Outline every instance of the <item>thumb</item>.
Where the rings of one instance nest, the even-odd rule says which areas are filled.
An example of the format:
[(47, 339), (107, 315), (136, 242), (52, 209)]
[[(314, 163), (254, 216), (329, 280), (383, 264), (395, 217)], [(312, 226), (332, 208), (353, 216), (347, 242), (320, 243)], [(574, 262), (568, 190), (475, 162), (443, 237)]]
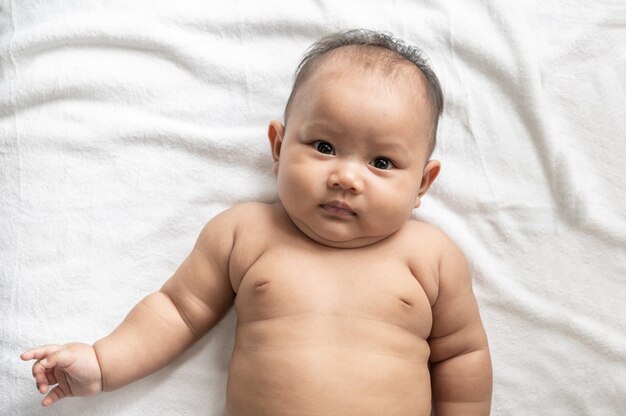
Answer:
[(44, 368), (48, 369), (53, 368), (56, 366), (64, 368), (70, 366), (75, 360), (70, 350), (64, 348), (54, 352), (50, 354), (45, 358), (40, 361), (40, 363)]

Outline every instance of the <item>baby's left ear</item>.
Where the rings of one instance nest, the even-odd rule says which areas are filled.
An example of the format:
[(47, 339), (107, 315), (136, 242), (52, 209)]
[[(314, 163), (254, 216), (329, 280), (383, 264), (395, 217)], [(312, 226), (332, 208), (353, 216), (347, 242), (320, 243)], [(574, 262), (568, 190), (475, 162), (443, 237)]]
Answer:
[(421, 182), (417, 197), (415, 203), (415, 208), (418, 208), (421, 204), (421, 198), (428, 190), (439, 174), (441, 167), (441, 163), (437, 160), (429, 160), (424, 168)]

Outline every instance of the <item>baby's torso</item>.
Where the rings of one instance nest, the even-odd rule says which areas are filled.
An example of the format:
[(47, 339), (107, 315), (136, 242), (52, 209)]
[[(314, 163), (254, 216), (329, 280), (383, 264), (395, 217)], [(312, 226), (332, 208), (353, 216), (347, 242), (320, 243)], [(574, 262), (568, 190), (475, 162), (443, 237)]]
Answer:
[(411, 249), (401, 232), (376, 245), (358, 249), (334, 249), (321, 246), (302, 236), (275, 211), (262, 213), (254, 228), (236, 238), (231, 259), (231, 281), (237, 293), (235, 304), (237, 315), (236, 340), (229, 373), (227, 407), (229, 416), (251, 415), (424, 415), (429, 414), (431, 393), (428, 366), (429, 349), (426, 341), (432, 326), (431, 304), (436, 297), (437, 259), (418, 244)]

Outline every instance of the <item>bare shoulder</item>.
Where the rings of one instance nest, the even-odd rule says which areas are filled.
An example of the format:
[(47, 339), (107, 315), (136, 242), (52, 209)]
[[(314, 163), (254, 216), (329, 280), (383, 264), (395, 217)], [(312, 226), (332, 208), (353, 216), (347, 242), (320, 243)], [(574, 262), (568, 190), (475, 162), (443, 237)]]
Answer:
[(467, 284), (470, 280), (470, 276), (468, 264), (465, 255), (456, 243), (441, 229), (431, 224), (415, 220), (409, 220), (403, 230), (406, 234), (406, 240), (403, 244), (408, 244), (410, 250), (416, 254), (411, 257), (420, 262), (428, 261), (433, 272), (434, 282), (437, 287), (441, 288), (441, 286), (454, 285), (465, 282)]
[(234, 221), (238, 225), (242, 225), (249, 226), (253, 224), (261, 224), (269, 220), (274, 215), (275, 211), (274, 205), (272, 204), (260, 202), (246, 202), (235, 205), (222, 213), (222, 214), (228, 217), (230, 221)]
[(416, 238), (426, 238), (433, 239), (437, 241), (448, 238), (446, 234), (439, 228), (432, 224), (414, 219), (408, 220), (403, 228), (404, 229), (410, 233), (408, 234)]
[(468, 266), (466, 258), (463, 252), (459, 247), (444, 231), (433, 225), (422, 223), (425, 229), (431, 245), (436, 252), (439, 264), (439, 274), (441, 278), (451, 273), (456, 276), (462, 277), (467, 277), (468, 273)]
[(230, 212), (230, 215), (238, 215), (243, 216), (266, 213), (271, 213), (273, 205), (268, 203), (251, 201), (252, 202), (244, 202), (233, 206), (224, 212)]
[(407, 222), (402, 231), (411, 244), (420, 247), (428, 247), (431, 254), (436, 256), (440, 260), (450, 260), (459, 257), (464, 257), (460, 249), (454, 241), (442, 230), (434, 225), (420, 221), (411, 219)]
[(239, 231), (257, 226), (264, 222), (262, 218), (266, 218), (271, 214), (272, 206), (268, 204), (257, 202), (246, 202), (231, 207), (214, 216), (204, 227), (199, 238), (199, 242), (208, 242), (213, 241), (218, 237), (224, 242), (228, 241), (232, 242)]
[(252, 217), (259, 215), (270, 214), (272, 210), (272, 205), (260, 202), (245, 202), (233, 206), (223, 211), (214, 217), (215, 220), (235, 224), (243, 222)]

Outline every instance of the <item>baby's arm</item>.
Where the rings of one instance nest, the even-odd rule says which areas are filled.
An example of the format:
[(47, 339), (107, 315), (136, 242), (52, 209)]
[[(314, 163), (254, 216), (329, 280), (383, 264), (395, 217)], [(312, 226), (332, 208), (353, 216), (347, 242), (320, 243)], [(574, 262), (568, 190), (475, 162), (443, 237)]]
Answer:
[(433, 307), (433, 326), (429, 341), (431, 352), (431, 376), (433, 392), (433, 406), (436, 416), (451, 415), (490, 415), (492, 388), (492, 371), (487, 339), (480, 317), (476, 301), (472, 289), (470, 272), (464, 256), (455, 244), (447, 239), (439, 268), (439, 295)]
[(228, 262), (232, 248), (234, 233), (228, 213), (224, 213), (210, 221), (202, 231), (192, 252), (160, 290), (148, 296), (135, 306), (119, 327), (111, 334), (95, 343), (94, 347), (102, 372), (103, 390), (114, 390), (151, 373), (164, 366), (216, 324), (224, 315), (233, 303), (234, 293), (231, 287), (228, 272)]
[[(216, 324), (226, 313), (234, 301), (234, 293), (229, 281), (228, 264), (234, 240), (233, 216), (228, 211), (212, 219), (202, 231), (192, 252), (160, 290), (147, 296), (133, 308), (124, 320), (111, 334), (95, 343), (93, 347), (83, 344), (68, 344), (64, 346), (45, 346), (23, 353), (22, 359), (36, 359), (33, 371), (40, 392), (45, 393), (49, 384), (60, 383), (42, 403), (47, 406), (64, 397), (93, 394), (99, 390), (110, 391), (126, 385), (163, 367)], [(83, 379), (90, 383), (90, 389), (85, 390)], [(96, 375), (98, 379), (94, 385)]]

